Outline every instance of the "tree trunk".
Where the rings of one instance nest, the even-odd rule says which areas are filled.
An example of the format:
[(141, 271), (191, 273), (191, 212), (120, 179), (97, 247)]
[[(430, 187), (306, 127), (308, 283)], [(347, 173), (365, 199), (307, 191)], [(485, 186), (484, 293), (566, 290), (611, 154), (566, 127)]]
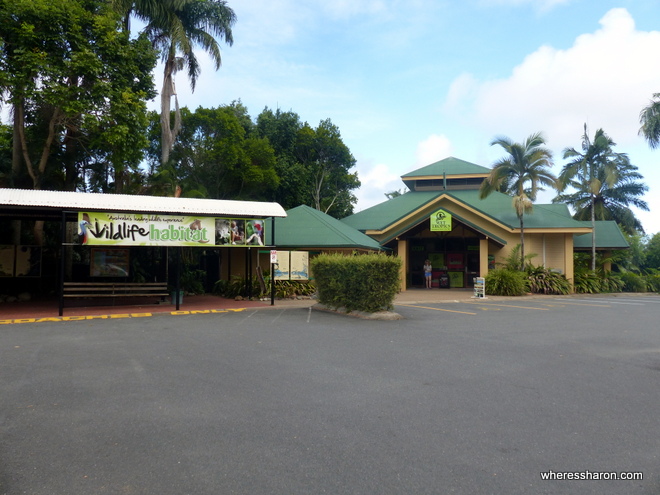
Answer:
[(521, 247), (521, 260), (520, 267), (521, 271), (524, 270), (525, 251), (524, 238), (524, 221), (522, 213), (520, 216), (520, 227), (521, 243), (520, 241)]
[(592, 257), (591, 270), (595, 272), (596, 268), (596, 244), (595, 221), (595, 199), (592, 193), (591, 202), (591, 213), (592, 235)]
[[(169, 160), (171, 150), (178, 134), (181, 128), (181, 115), (179, 107), (174, 83), (175, 63), (174, 53), (172, 52), (165, 63), (163, 83), (161, 94), (161, 114), (160, 118), (161, 126), (161, 164), (165, 165)], [(174, 126), (172, 129), (170, 116), (171, 108), (171, 98), (174, 97), (175, 105), (175, 119)]]
[[(16, 181), (20, 172), (22, 161), (22, 154), (20, 136), (18, 129), (18, 114), (17, 105), (14, 105), (13, 112), (13, 130), (12, 153), (12, 166), (9, 184), (11, 188), (15, 188), (17, 186)], [(14, 245), (19, 245), (21, 240), (21, 220), (12, 220), (11, 223), (12, 234), (11, 238)], [(22, 108), (22, 103), (18, 105)]]

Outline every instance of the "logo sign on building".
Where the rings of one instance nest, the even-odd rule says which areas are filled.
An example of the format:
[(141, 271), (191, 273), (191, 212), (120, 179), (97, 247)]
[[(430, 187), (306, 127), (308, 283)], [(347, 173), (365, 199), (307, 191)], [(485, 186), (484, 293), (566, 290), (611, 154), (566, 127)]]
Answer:
[(88, 245), (118, 246), (205, 246), (214, 245), (231, 247), (253, 245), (264, 245), (264, 221), (260, 219), (238, 219), (130, 213), (80, 212), (78, 216), (79, 233), (82, 237), (82, 243)]
[(450, 213), (442, 209), (441, 209), (431, 214), (430, 219), (430, 231), (452, 231), (452, 217)]

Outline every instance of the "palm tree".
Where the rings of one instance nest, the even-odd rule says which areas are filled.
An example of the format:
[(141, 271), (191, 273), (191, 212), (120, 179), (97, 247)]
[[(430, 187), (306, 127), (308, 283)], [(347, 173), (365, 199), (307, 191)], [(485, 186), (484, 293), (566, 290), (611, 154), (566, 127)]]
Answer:
[(611, 138), (601, 128), (596, 131), (593, 141), (589, 137), (586, 123), (582, 140), (582, 152), (578, 151), (573, 148), (565, 148), (563, 155), (563, 159), (571, 159), (571, 161), (565, 164), (559, 176), (559, 188), (561, 192), (569, 185), (577, 185), (587, 193), (592, 227), (592, 271), (596, 268), (595, 220), (596, 216), (596, 197), (603, 187), (612, 188), (617, 181), (619, 166), (625, 163), (629, 163), (627, 155), (620, 153), (615, 153), (612, 149), (615, 144)]
[(617, 174), (615, 182), (610, 186), (606, 179), (606, 174), (603, 167), (599, 167), (595, 172), (596, 183), (599, 187), (592, 197), (592, 191), (588, 182), (575, 177), (567, 184), (576, 190), (570, 194), (561, 194), (552, 200), (556, 203), (564, 203), (570, 205), (575, 210), (574, 219), (582, 221), (590, 220), (592, 198), (594, 203), (594, 220), (615, 220), (628, 234), (633, 235), (637, 232), (644, 232), (643, 227), (630, 208), (631, 205), (646, 211), (650, 210), (647, 203), (640, 198), (648, 189), (647, 185), (639, 181), (643, 176), (637, 172), (637, 167), (631, 164), (627, 156), (622, 156), (617, 166)]
[(649, 105), (642, 110), (640, 114), (640, 119), (641, 127), (639, 131), (639, 134), (644, 136), (651, 148), (656, 148), (660, 146), (660, 93), (655, 93)]
[[(174, 11), (178, 21), (167, 27), (152, 26), (148, 33), (156, 46), (161, 52), (164, 65), (163, 82), (161, 93), (161, 120), (162, 146), (161, 163), (166, 163), (169, 159), (169, 154), (180, 128), (181, 121), (174, 81), (174, 74), (185, 67), (193, 92), (201, 69), (194, 51), (194, 47), (201, 47), (210, 55), (217, 71), (221, 65), (221, 53), (217, 38), (223, 39), (230, 47), (233, 43), (232, 27), (236, 20), (235, 12), (222, 0), (190, 0), (179, 10)], [(172, 129), (170, 122), (171, 97), (175, 101), (175, 123)]]
[[(118, 9), (126, 14), (126, 27), (131, 13), (148, 24), (144, 31), (160, 53), (164, 66), (163, 83), (161, 93), (161, 133), (162, 139), (161, 164), (167, 163), (174, 142), (181, 128), (181, 118), (173, 76), (180, 70), (186, 69), (193, 92), (202, 69), (194, 52), (195, 47), (200, 47), (210, 55), (217, 71), (221, 65), (221, 53), (217, 39), (221, 39), (231, 46), (233, 42), (232, 27), (236, 20), (236, 15), (224, 0), (115, 0)], [(171, 125), (171, 102), (173, 96), (175, 105), (175, 123)]]
[(545, 140), (542, 134), (538, 132), (529, 136), (523, 143), (516, 143), (506, 137), (498, 137), (489, 144), (500, 146), (509, 154), (495, 163), (489, 176), (483, 182), (480, 189), (480, 198), (485, 198), (493, 192), (497, 191), (513, 195), (513, 205), (520, 222), (521, 247), (520, 252), (521, 270), (524, 266), (525, 255), (524, 242), (524, 213), (531, 213), (538, 191), (543, 190), (543, 186), (556, 187), (556, 177), (548, 170), (553, 164), (551, 151), (545, 147)]

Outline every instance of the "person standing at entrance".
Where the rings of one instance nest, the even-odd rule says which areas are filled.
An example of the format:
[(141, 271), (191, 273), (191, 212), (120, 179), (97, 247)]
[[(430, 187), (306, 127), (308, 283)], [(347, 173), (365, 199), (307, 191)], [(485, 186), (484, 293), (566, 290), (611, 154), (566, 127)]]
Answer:
[(432, 287), (432, 267), (431, 263), (429, 259), (428, 258), (425, 262), (423, 269), (424, 269), (424, 276), (425, 278), (426, 288), (431, 289)]

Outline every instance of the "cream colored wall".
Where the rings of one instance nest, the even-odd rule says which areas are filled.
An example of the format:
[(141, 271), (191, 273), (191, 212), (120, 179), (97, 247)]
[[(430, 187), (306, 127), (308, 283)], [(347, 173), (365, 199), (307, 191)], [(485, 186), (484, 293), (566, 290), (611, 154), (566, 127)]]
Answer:
[[(549, 234), (529, 233), (525, 232), (525, 255), (533, 253), (537, 254), (530, 261), (533, 266), (545, 266), (546, 268), (558, 270), (570, 279), (573, 277), (573, 234)], [(506, 246), (499, 248), (495, 245), (491, 243), (489, 247), (489, 254), (495, 255), (495, 259), (496, 263), (502, 263), (506, 257), (510, 254), (512, 249), (520, 243), (520, 233), (508, 233), (502, 236), (507, 242)], [(544, 257), (544, 236), (545, 238), (545, 260)]]

